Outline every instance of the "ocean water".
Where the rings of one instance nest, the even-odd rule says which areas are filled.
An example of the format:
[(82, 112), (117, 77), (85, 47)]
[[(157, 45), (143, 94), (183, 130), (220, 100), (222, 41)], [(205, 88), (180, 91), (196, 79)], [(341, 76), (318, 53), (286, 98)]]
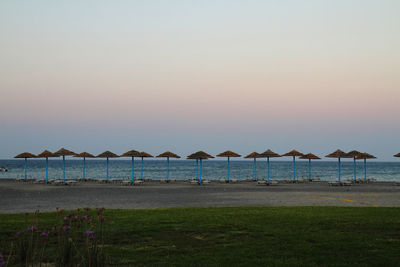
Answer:
[[(373, 177), (380, 181), (400, 181), (400, 162), (376, 162), (372, 161), (367, 161), (367, 177)], [(170, 160), (170, 179), (184, 180), (190, 178), (195, 177), (196, 171), (196, 165), (194, 160)], [(338, 170), (338, 166), (337, 162), (331, 161), (312, 161), (312, 176), (327, 181), (333, 181), (337, 180)], [(203, 161), (203, 179), (215, 180), (225, 178), (227, 173), (227, 165), (226, 161), (216, 160)], [(109, 159), (109, 179), (130, 179), (131, 173), (131, 160)], [(253, 160), (231, 160), (230, 169), (230, 175), (231, 179), (236, 179), (243, 180), (253, 176)], [(145, 159), (143, 169), (144, 177), (155, 179), (164, 179), (166, 176), (166, 160), (150, 159)], [(24, 159), (14, 159), (12, 160), (0, 160), (0, 167), (6, 167), (9, 172), (0, 172), (0, 179), (9, 178), (24, 178)], [(292, 161), (278, 161), (270, 160), (270, 179), (275, 180), (279, 180), (287, 178), (292, 178)], [(86, 159), (86, 178), (104, 179), (106, 175), (106, 159)], [(28, 178), (45, 179), (45, 160), (39, 159), (28, 159), (28, 163), (27, 174)], [(82, 178), (82, 160), (74, 160), (66, 159), (66, 179)], [(58, 179), (62, 178), (62, 160), (58, 159), (49, 159), (49, 179), (54, 178)], [(297, 178), (308, 177), (308, 161), (304, 160), (296, 160), (296, 172)], [(342, 160), (342, 179), (353, 178), (353, 164), (352, 160)], [(257, 162), (257, 178), (266, 178), (266, 159), (259, 159)], [(357, 161), (357, 178), (364, 178), (363, 161)], [(139, 179), (140, 175), (141, 160), (139, 159), (135, 161), (135, 177)]]

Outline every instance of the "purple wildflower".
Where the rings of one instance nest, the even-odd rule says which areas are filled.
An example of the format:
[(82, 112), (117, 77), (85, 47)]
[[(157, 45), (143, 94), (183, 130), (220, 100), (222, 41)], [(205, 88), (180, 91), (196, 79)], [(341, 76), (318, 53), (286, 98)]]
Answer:
[(63, 218), (64, 222), (65, 222), (69, 219), (66, 217)]
[(71, 226), (69, 225), (64, 225), (62, 229), (64, 229), (62, 230), (66, 232), (70, 230), (71, 230)]
[(4, 256), (1, 252), (0, 255), (0, 267), (5, 265), (6, 263), (4, 259)]
[(41, 233), (40, 237), (43, 239), (47, 239), (49, 235), (47, 235), (49, 234), (45, 231)]
[(72, 217), (73, 215), (72, 211), (71, 213), (70, 211), (68, 214), (69, 217)]
[(104, 222), (105, 218), (102, 214), (100, 217), (99, 215), (99, 220), (102, 224)]
[(38, 229), (34, 224), (33, 226), (29, 226), (27, 229), (28, 232), (34, 232), (38, 230)]
[(76, 221), (78, 220), (78, 216), (74, 216), (73, 220)]
[(96, 237), (95, 233), (93, 232), (95, 231), (86, 231), (86, 235), (91, 239), (95, 239)]

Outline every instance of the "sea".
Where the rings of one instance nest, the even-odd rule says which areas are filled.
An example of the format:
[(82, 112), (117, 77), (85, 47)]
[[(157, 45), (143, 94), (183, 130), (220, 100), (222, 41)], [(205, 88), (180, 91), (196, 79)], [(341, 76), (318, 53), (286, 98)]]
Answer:
[[(367, 178), (374, 178), (378, 181), (400, 181), (400, 162), (379, 162), (371, 160), (367, 162)], [(171, 160), (169, 178), (179, 180), (184, 180), (196, 177), (196, 162), (193, 160)], [(324, 181), (336, 181), (338, 177), (338, 163), (334, 161), (312, 161), (312, 177), (318, 177)], [(204, 160), (203, 163), (202, 175), (203, 179), (214, 180), (224, 179), (227, 175), (227, 162), (222, 160)], [(165, 179), (167, 166), (166, 160), (156, 159), (144, 159), (143, 166), (143, 178)], [(230, 160), (230, 179), (244, 180), (253, 176), (253, 160), (234, 160)], [(109, 179), (131, 179), (131, 160), (113, 159), (109, 159)], [(0, 160), (0, 167), (6, 168), (8, 172), (0, 172), (0, 179), (19, 178), (24, 178), (24, 159), (14, 159), (10, 160)], [(270, 165), (270, 180), (281, 180), (293, 177), (293, 168), (292, 161), (275, 161), (271, 158)], [(106, 175), (106, 159), (86, 159), (86, 178), (99, 179), (105, 179)], [(27, 177), (37, 179), (45, 179), (45, 160), (39, 159), (28, 159), (27, 168)], [(66, 179), (76, 179), (82, 177), (83, 165), (83, 161), (75, 159), (66, 159)], [(49, 179), (62, 179), (62, 160), (58, 159), (49, 159)], [(353, 179), (353, 160), (342, 159), (341, 168), (342, 179)], [(296, 174), (297, 178), (308, 177), (308, 160), (296, 160)], [(256, 164), (257, 168), (257, 178), (266, 178), (267, 172), (267, 165), (265, 159), (258, 159)], [(357, 161), (357, 178), (364, 178), (364, 170), (363, 161)], [(141, 159), (135, 160), (135, 178), (140, 178), (141, 174)]]

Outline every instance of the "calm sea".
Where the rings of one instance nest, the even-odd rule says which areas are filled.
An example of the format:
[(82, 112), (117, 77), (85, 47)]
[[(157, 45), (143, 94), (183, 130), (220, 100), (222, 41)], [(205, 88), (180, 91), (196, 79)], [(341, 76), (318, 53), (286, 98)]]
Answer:
[[(380, 181), (400, 181), (400, 162), (375, 162), (371, 160), (367, 162), (367, 176), (375, 178)], [(184, 180), (195, 176), (195, 161), (187, 160), (170, 160), (170, 179)], [(320, 177), (321, 180), (332, 181), (337, 180), (337, 162), (323, 161), (313, 161), (312, 168), (313, 177)], [(209, 161), (203, 161), (203, 178), (211, 180), (226, 178), (226, 161), (211, 160)], [(242, 180), (253, 176), (253, 160), (231, 160), (230, 178)], [(164, 179), (166, 175), (166, 160), (145, 159), (143, 168), (144, 176), (154, 179)], [(129, 179), (131, 172), (131, 161), (118, 159), (116, 160), (110, 159), (109, 164), (109, 179)], [(0, 178), (24, 178), (24, 160), (12, 159), (14, 160), (0, 160), (0, 167), (6, 167), (9, 172), (0, 172)], [(292, 161), (275, 161), (271, 160), (270, 167), (270, 178), (274, 180), (278, 180), (292, 177)], [(86, 178), (104, 179), (106, 175), (106, 160), (94, 159), (86, 159)], [(28, 160), (28, 178), (44, 179), (45, 175), (45, 161), (37, 159)], [(66, 173), (67, 179), (73, 179), (82, 177), (82, 161), (78, 160), (66, 160)], [(58, 159), (49, 159), (49, 178), (62, 178), (62, 161)], [(351, 160), (343, 160), (342, 165), (342, 179), (353, 178), (353, 164)], [(307, 177), (308, 173), (308, 168), (307, 161), (299, 160), (296, 163), (296, 174), (298, 178)], [(257, 161), (257, 177), (261, 178), (266, 178), (266, 160), (261, 159)], [(363, 162), (359, 161), (357, 164), (357, 176), (361, 178), (364, 177)], [(135, 160), (135, 177), (140, 177), (141, 160)]]

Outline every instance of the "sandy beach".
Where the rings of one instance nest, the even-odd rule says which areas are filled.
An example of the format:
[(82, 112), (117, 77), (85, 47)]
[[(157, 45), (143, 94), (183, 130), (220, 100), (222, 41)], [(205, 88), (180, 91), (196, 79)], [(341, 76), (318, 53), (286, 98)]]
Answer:
[(92, 182), (78, 183), (72, 186), (35, 184), (10, 180), (0, 180), (0, 213), (9, 213), (30, 212), (35, 210), (46, 211), (54, 211), (56, 207), (67, 209), (74, 209), (80, 207), (104, 207), (110, 209), (133, 209), (179, 207), (209, 207), (232, 206), (351, 206), (396, 207), (400, 206), (400, 187), (398, 183), (384, 182), (379, 182), (338, 187), (330, 186), (325, 182), (316, 182), (304, 184), (288, 184), (282, 183), (271, 186), (264, 186), (258, 185), (254, 182), (243, 181), (235, 184), (223, 184), (216, 182), (200, 186), (181, 181), (165, 184), (155, 181), (146, 182), (139, 186), (126, 186), (119, 184), (101, 184)]

